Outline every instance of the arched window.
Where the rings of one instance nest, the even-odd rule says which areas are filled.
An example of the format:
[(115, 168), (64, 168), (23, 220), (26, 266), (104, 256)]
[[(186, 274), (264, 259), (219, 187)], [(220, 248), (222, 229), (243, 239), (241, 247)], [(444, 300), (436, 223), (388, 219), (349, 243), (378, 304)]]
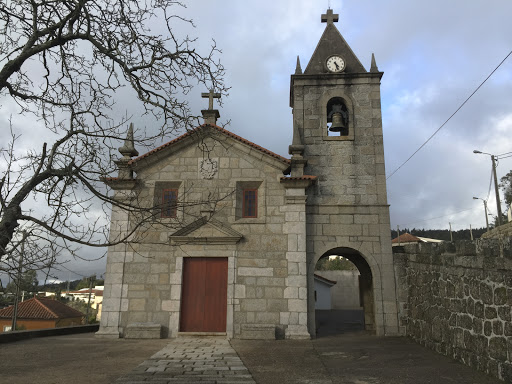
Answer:
[(349, 136), (349, 113), (345, 101), (340, 97), (334, 97), (329, 100), (327, 104), (326, 112), (327, 120), (327, 136)]

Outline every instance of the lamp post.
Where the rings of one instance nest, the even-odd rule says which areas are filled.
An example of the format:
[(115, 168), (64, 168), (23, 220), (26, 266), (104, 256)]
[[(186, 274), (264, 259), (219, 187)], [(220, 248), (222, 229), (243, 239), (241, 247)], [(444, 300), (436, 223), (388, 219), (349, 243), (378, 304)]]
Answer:
[(481, 198), (475, 197), (473, 197), (473, 199), (478, 200), (478, 199), (483, 201), (485, 214), (487, 230), (488, 233), (489, 231), (488, 215), (487, 210), (487, 201)]
[(498, 226), (501, 226), (501, 220), (502, 214), (500, 200), (498, 183), (496, 173), (496, 156), (489, 153), (482, 152), (478, 150), (474, 150), (473, 153), (478, 154), (485, 154), (491, 156), (492, 165), (493, 173), (495, 188), (496, 199), (497, 209)]

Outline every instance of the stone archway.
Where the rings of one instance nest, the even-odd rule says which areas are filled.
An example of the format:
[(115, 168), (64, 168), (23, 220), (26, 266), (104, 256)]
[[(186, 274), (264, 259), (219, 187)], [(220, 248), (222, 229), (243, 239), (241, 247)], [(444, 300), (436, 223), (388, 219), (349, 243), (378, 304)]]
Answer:
[[(360, 274), (359, 287), (361, 304), (364, 314), (364, 329), (373, 333), (376, 331), (374, 284), (375, 283), (374, 274), (365, 256), (355, 249), (347, 247), (337, 247), (331, 249), (315, 258), (308, 271), (308, 284), (310, 292), (309, 296), (310, 300), (308, 304), (308, 310), (310, 313), (308, 317), (309, 321), (316, 322), (314, 296), (314, 284), (313, 282), (316, 264), (321, 258), (332, 256), (342, 256), (352, 262), (357, 268)], [(316, 323), (310, 325), (310, 330), (316, 330)]]

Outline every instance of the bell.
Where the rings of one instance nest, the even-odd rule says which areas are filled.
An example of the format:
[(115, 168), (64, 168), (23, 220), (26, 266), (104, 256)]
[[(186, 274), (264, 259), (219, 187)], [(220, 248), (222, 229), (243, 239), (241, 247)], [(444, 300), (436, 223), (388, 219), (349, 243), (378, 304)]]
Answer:
[(344, 123), (342, 118), (342, 114), (338, 112), (335, 112), (332, 116), (332, 124), (330, 128), (329, 127), (329, 131), (334, 132), (340, 132), (340, 135), (348, 135), (348, 127), (346, 127)]

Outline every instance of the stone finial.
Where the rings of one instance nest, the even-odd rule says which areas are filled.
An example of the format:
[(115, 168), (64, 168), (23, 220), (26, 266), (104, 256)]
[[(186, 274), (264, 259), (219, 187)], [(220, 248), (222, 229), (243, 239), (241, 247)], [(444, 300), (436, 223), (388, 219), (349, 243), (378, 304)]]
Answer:
[(202, 110), (202, 115), (204, 119), (204, 124), (209, 124), (216, 125), (216, 122), (217, 120), (220, 116), (220, 114), (218, 110)]
[(301, 67), (299, 56), (297, 56), (297, 60), (295, 72), (295, 75), (299, 75), (303, 73)]
[(375, 58), (374, 53), (372, 53), (371, 65), (370, 72), (379, 72), (379, 70), (377, 66)]
[(291, 177), (300, 177), (304, 175), (304, 168), (307, 163), (306, 159), (303, 156), (305, 147), (302, 143), (301, 137), (298, 126), (296, 122), (294, 122), (293, 131), (293, 136), (292, 145), (289, 146), (289, 154), (292, 154), (291, 161)]
[(126, 139), (123, 146), (118, 149), (123, 156), (122, 158), (115, 162), (118, 167), (118, 178), (126, 180), (127, 179), (133, 179), (133, 171), (128, 164), (132, 157), (140, 155), (134, 146), (134, 132), (133, 123), (130, 123)]
[(137, 150), (135, 149), (134, 144), (134, 132), (133, 123), (130, 123), (130, 125), (128, 131), (127, 136), (124, 142), (124, 145), (118, 149), (125, 159), (131, 159), (131, 157), (138, 156), (139, 154)]
[(326, 25), (333, 24), (334, 22), (338, 22), (339, 18), (339, 14), (334, 14), (332, 9), (328, 9), (326, 14), (322, 14), (321, 17), (321, 22), (325, 22), (328, 24)]

